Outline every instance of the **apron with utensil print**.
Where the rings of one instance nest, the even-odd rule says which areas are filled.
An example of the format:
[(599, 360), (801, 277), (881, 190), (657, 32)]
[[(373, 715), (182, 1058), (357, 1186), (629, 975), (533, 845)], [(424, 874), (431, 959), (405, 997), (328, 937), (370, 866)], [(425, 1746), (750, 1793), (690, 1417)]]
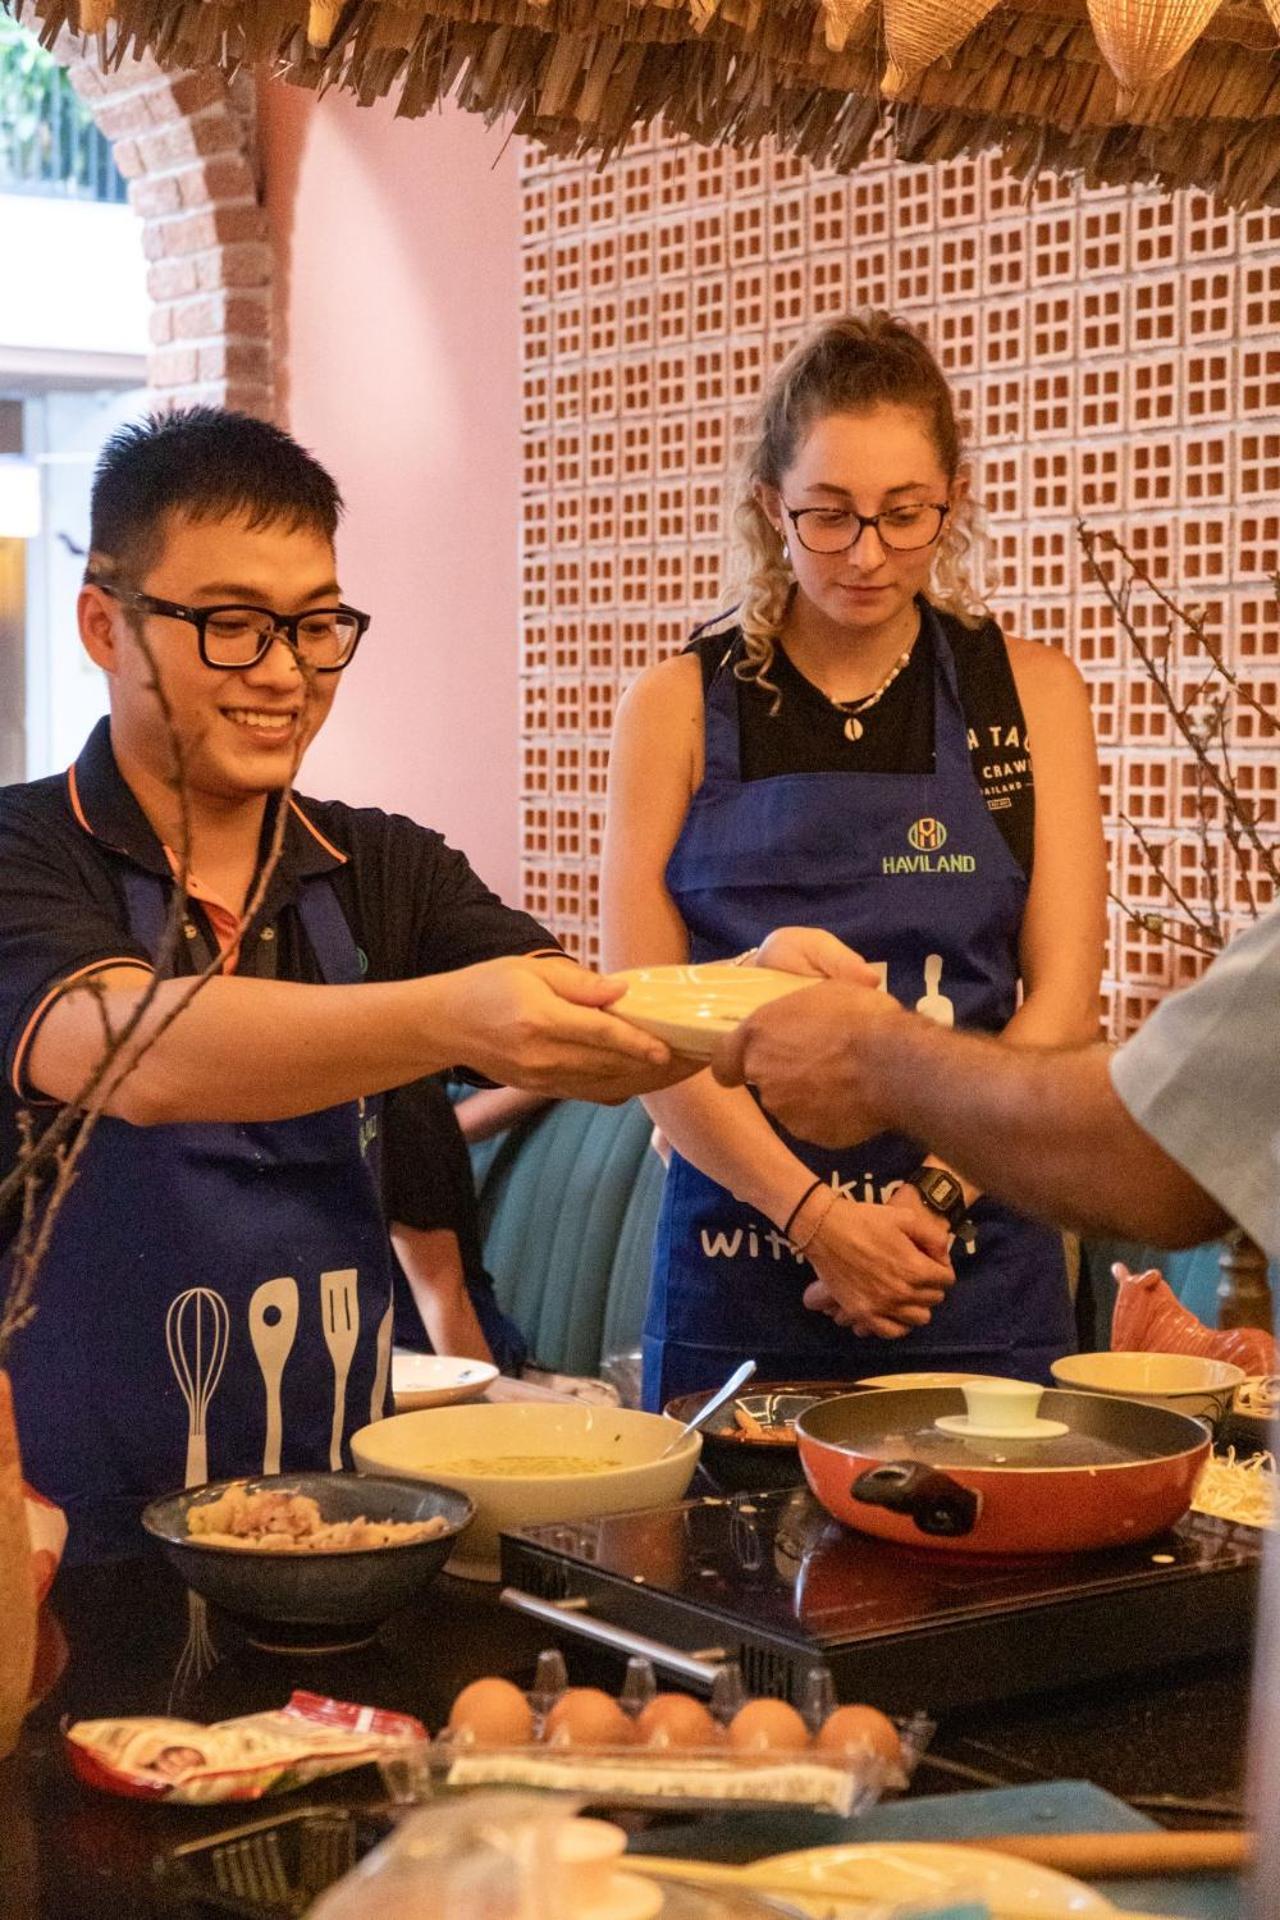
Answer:
[[(70, 1560), (104, 1559), (143, 1551), (140, 1509), (157, 1492), (235, 1475), (349, 1466), (349, 1434), (387, 1412), (391, 1343), (391, 1263), (379, 1192), (377, 1098), (274, 1123), (137, 1126), (109, 1117), (100, 1121), (63, 1210), (38, 1282), (38, 1313), (14, 1343), (11, 1370), (26, 1477), (68, 1512)], [(356, 945), (329, 881), (320, 876), (303, 882), (298, 901), (303, 926), (325, 983), (354, 984), (361, 978)], [(130, 872), (126, 886), (131, 932), (152, 954), (158, 950), (166, 911), (165, 889), (153, 876)]]
[[(944, 1024), (996, 1033), (1016, 1010), (1019, 935), (1029, 886), (974, 780), (952, 653), (939, 617), (925, 602), (921, 612), (934, 655), (934, 771), (920, 774), (832, 773), (786, 775), (744, 782), (740, 776), (736, 679), (724, 662), (711, 683), (705, 705), (705, 772), (666, 870), (667, 885), (688, 929), (693, 961), (722, 959), (756, 946), (778, 926), (824, 927), (879, 967), (883, 984), (900, 1002)], [(644, 1405), (657, 1409), (673, 1396), (716, 1386), (743, 1356), (755, 1357), (763, 1380), (839, 1378), (918, 1369), (990, 1372), (1048, 1381), (1050, 1362), (1075, 1346), (1061, 1236), (982, 1196), (974, 1208), (975, 1252), (952, 1248), (957, 1281), (927, 1326), (894, 1341), (857, 1336), (803, 1305), (803, 1289), (817, 1276), (774, 1225), (673, 1151), (664, 1191), (644, 1339)], [(856, 1201), (882, 1201), (919, 1162), (928, 1145), (887, 1133), (835, 1153), (781, 1133), (810, 1171)]]

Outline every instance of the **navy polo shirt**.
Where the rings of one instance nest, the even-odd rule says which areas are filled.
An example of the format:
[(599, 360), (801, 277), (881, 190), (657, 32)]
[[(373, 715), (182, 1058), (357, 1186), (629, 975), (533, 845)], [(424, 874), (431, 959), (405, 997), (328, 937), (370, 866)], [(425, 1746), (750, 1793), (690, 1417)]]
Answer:
[[(150, 966), (149, 956), (129, 932), (122, 876), (133, 865), (172, 883), (170, 859), (117, 766), (105, 718), (66, 774), (0, 789), (0, 1038), (4, 1072), (0, 1086), (0, 1176), (17, 1160), (17, 1107), (40, 1096), (24, 1076), (32, 1039), (49, 1004), (74, 980), (131, 960)], [(399, 815), (293, 795), (278, 864), (261, 909), (243, 939), (236, 963), (238, 972), (314, 984), (322, 979), (296, 907), (301, 881), (327, 873), (371, 981), (391, 981), (450, 971), (498, 957), (557, 949), (554, 941), (534, 919), (505, 905), (440, 834)], [(191, 897), (174, 971), (193, 974), (217, 945), (227, 912), (215, 899)], [(275, 820), (274, 801), (263, 824), (263, 854), (270, 845)], [(13, 1220), (0, 1224), (0, 1246), (12, 1236)]]

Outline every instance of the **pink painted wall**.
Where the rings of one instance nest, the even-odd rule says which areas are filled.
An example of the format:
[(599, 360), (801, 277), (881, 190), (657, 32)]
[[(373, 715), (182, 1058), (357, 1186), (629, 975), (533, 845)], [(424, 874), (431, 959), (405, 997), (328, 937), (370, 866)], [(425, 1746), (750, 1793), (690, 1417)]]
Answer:
[(349, 506), (338, 546), (344, 591), (375, 620), (301, 778), (304, 791), (407, 812), (463, 847), (487, 881), (514, 902), (518, 888), (518, 562), (520, 413), (518, 152), (476, 118), (453, 110), (416, 121), (397, 121), (386, 104), (364, 109), (336, 93), (319, 102), (303, 91), (268, 82), (262, 89), (260, 126), (268, 214), (277, 256), (277, 416), (334, 471)]

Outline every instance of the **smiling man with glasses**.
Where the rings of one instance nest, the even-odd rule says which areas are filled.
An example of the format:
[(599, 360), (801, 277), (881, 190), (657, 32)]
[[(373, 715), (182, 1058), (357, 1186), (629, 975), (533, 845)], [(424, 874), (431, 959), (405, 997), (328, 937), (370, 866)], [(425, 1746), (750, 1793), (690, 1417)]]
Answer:
[[(82, 644), (109, 681), (110, 709), (67, 774), (0, 792), (0, 1024), (7, 1068), (0, 1100), (0, 1174), (16, 1163), (20, 1105), (44, 1114), (81, 1094), (104, 1050), (104, 1022), (117, 1033), (155, 986), (129, 1050), (138, 1060), (90, 1142), (41, 1271), (36, 1319), (17, 1337), (10, 1362), (27, 1476), (69, 1511), (72, 1557), (107, 1557), (141, 1550), (137, 1513), (147, 1496), (188, 1479), (350, 1464), (348, 1436), (387, 1408), (392, 1270), (378, 1189), (379, 1097), (386, 1089), (457, 1064), (499, 1082), (614, 1102), (678, 1076), (668, 1051), (605, 1011), (620, 990), (568, 961), (537, 922), (505, 906), (438, 834), (396, 815), (292, 796), (292, 780), (371, 621), (342, 596), (333, 544), (342, 503), (330, 475), (278, 428), (244, 416), (200, 408), (125, 428), (106, 445), (94, 482), (90, 558), (78, 606)], [(166, 964), (163, 941), (178, 875), (187, 881), (174, 961)], [(206, 967), (213, 978), (170, 1025), (163, 1024)], [(0, 1219), (0, 1264), (18, 1222)], [(279, 859), (262, 886), (267, 855), (278, 837)]]

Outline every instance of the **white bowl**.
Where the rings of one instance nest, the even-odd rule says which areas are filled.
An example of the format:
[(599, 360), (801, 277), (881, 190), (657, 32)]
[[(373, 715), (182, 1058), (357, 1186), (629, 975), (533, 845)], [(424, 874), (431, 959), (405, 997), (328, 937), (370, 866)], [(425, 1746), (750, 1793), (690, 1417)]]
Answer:
[(1107, 1351), (1066, 1356), (1052, 1363), (1051, 1372), (1062, 1387), (1117, 1396), (1207, 1420), (1216, 1425), (1230, 1409), (1236, 1389), (1245, 1377), (1244, 1370), (1232, 1364), (1191, 1355), (1119, 1351)]
[[(701, 1434), (691, 1434), (667, 1458), (659, 1458), (676, 1434), (675, 1423), (662, 1416), (618, 1408), (536, 1401), (452, 1406), (397, 1415), (359, 1430), (351, 1439), (353, 1457), (359, 1470), (442, 1484), (465, 1491), (475, 1503), (475, 1517), (447, 1570), (468, 1579), (498, 1579), (498, 1533), (525, 1526), (637, 1510), (677, 1501), (684, 1495), (700, 1456)], [(469, 1470), (465, 1463), (506, 1456), (567, 1457), (577, 1460), (618, 1462), (595, 1470), (550, 1474), (497, 1475)]]

